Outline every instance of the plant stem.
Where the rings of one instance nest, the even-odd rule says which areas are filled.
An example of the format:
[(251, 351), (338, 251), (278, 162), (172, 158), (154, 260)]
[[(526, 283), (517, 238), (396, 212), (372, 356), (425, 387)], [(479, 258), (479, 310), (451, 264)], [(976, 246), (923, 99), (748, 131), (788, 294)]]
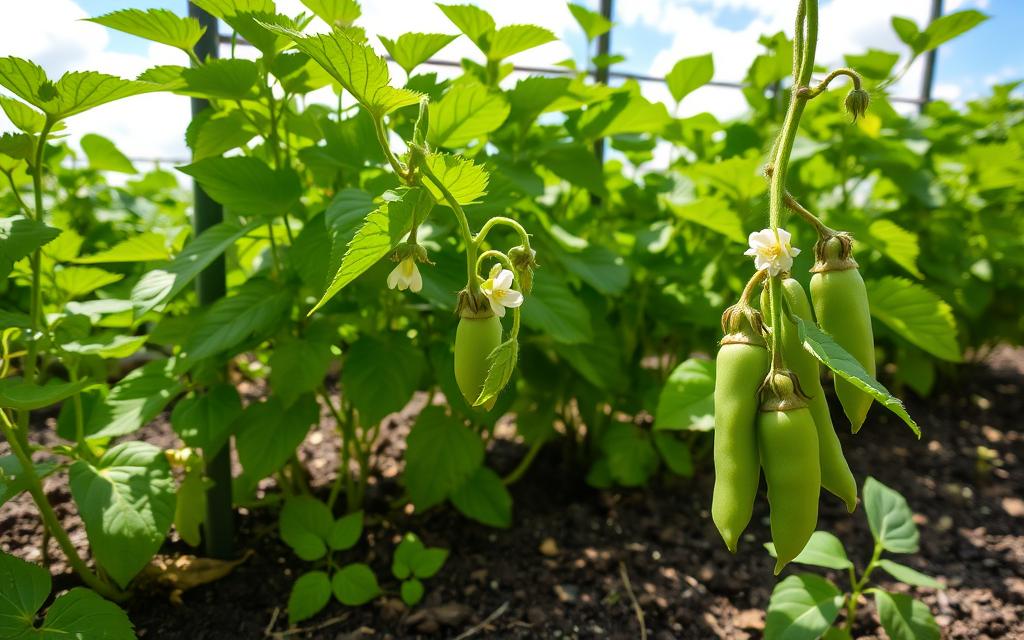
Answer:
[(452, 194), (436, 176), (425, 162), (421, 162), (418, 167), (424, 176), (433, 183), (440, 192), (458, 220), (466, 247), (467, 267), (467, 288), (473, 297), (479, 297), (480, 290), (476, 270), (477, 246), (466, 216), (461, 206)]
[(528, 452), (512, 472), (511, 472), (502, 479), (503, 484), (506, 486), (510, 485), (518, 481), (530, 467), (536, 456), (544, 444), (544, 440), (537, 440), (531, 447)]
[(27, 204), (22, 198), (19, 190), (14, 180), (12, 171), (3, 171), (4, 175), (6, 176), (11, 188), (11, 191), (19, 205), (19, 206), (24, 212), (26, 216), (30, 218), (33, 217), (32, 211)]
[[(778, 228), (782, 225), (786, 188), (786, 178), (789, 161), (802, 114), (806, 105), (805, 92), (801, 91), (807, 84), (813, 69), (816, 46), (818, 22), (817, 0), (799, 0), (797, 14), (793, 58), (800, 61), (799, 65), (794, 64), (794, 76), (789, 105), (771, 162), (769, 223), (778, 240)], [(773, 327), (781, 327), (782, 315), (780, 275), (770, 278), (769, 287)], [(775, 330), (772, 334), (773, 370), (777, 370), (782, 364), (781, 343), (781, 331)]]
[(830, 83), (839, 76), (844, 75), (851, 79), (855, 90), (861, 89), (862, 80), (859, 74), (853, 70), (848, 68), (840, 68), (833, 71), (814, 87), (806, 90), (804, 92), (807, 99), (813, 98), (825, 91)]
[(69, 564), (87, 586), (108, 599), (122, 601), (128, 597), (125, 593), (100, 579), (86, 564), (80, 556), (60, 522), (42, 487), (42, 483), (28, 454), (15, 433), (15, 428), (4, 410), (0, 410), (0, 429), (9, 442), (12, 451), (21, 466), (28, 490), (38, 508), (46, 529), (57, 541)]
[(519, 222), (509, 217), (496, 216), (489, 219), (482, 227), (474, 238), (474, 243), (479, 247), (482, 245), (488, 233), (497, 225), (505, 225), (511, 227), (519, 236), (523, 246), (529, 248), (529, 235)]
[(400, 180), (405, 181), (409, 179), (408, 172), (401, 164), (392, 151), (388, 142), (386, 129), (384, 125), (382, 117), (374, 117), (373, 120), (375, 131), (379, 144), (389, 163)]
[(850, 569), (850, 577), (852, 592), (847, 601), (847, 608), (846, 619), (844, 627), (847, 632), (851, 632), (856, 615), (859, 599), (863, 592), (869, 578), (871, 574), (876, 567), (883, 550), (881, 544), (876, 542), (871, 559), (861, 576), (859, 580), (855, 580), (855, 576), (853, 568)]

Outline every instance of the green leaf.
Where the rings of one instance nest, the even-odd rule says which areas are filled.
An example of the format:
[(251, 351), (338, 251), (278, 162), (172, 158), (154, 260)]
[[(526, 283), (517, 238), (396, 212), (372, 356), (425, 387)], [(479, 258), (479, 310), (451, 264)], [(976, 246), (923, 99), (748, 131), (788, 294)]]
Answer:
[(603, 168), (596, 158), (592, 149), (581, 143), (566, 143), (546, 147), (536, 160), (556, 175), (572, 184), (583, 188), (601, 197), (606, 197), (608, 192), (605, 183)]
[(90, 255), (77, 257), (72, 262), (79, 264), (95, 264), (156, 261), (166, 260), (170, 258), (166, 238), (161, 234), (154, 232), (144, 232), (140, 234), (131, 236), (109, 248)]
[(923, 39), (919, 46), (915, 45), (915, 52), (919, 54), (931, 50), (952, 39), (972, 29), (990, 17), (976, 10), (970, 9), (951, 13), (942, 16), (933, 21), (923, 32)]
[(916, 51), (916, 44), (921, 35), (918, 25), (912, 20), (904, 17), (894, 16), (891, 20), (892, 27), (902, 42), (906, 44)]
[[(802, 552), (791, 562), (839, 570), (845, 570), (853, 566), (847, 556), (842, 543), (835, 535), (822, 531), (814, 531)], [(777, 557), (775, 545), (770, 542), (764, 545), (773, 558)]]
[[(234, 110), (226, 113), (209, 111), (210, 116), (206, 118), (194, 119), (193, 124), (198, 123), (193, 136), (188, 142), (193, 151), (193, 160), (198, 161), (211, 157), (218, 156), (225, 152), (245, 145), (256, 136), (258, 132), (242, 110)], [(190, 126), (189, 133), (193, 132)]]
[(46, 569), (0, 551), (0, 636), (7, 638), (26, 638), (31, 631), (36, 613), (49, 596), (51, 585), (51, 577)]
[(508, 116), (510, 108), (506, 100), (500, 92), (493, 92), (480, 83), (461, 83), (452, 87), (439, 102), (430, 104), (429, 125), (427, 139), (433, 146), (454, 148), (463, 146), (498, 129)]
[(629, 487), (642, 486), (657, 469), (659, 458), (649, 433), (632, 424), (620, 422), (612, 422), (606, 429), (601, 438), (600, 446), (607, 459), (612, 478), (620, 485)]
[(317, 570), (307, 573), (299, 577), (292, 586), (288, 601), (288, 613), (289, 625), (293, 625), (315, 615), (325, 607), (330, 599), (332, 590), (329, 577), (326, 572)]
[(403, 33), (395, 41), (379, 35), (381, 42), (390, 55), (405, 71), (409, 75), (418, 66), (429, 59), (459, 36), (455, 35), (428, 33)]
[(180, 17), (167, 9), (149, 9), (145, 11), (138, 9), (124, 9), (87, 20), (109, 28), (180, 49), (186, 52), (190, 52), (206, 30), (197, 19), (190, 17)]
[(291, 293), (270, 280), (260, 277), (254, 277), (243, 284), (233, 296), (219, 299), (206, 309), (197, 312), (198, 317), (182, 347), (182, 357), (193, 362), (235, 348), (248, 339), (268, 334), (287, 318), (291, 302)]
[(301, 559), (308, 561), (314, 561), (326, 556), (328, 541), (334, 521), (330, 509), (322, 502), (311, 496), (293, 496), (286, 500), (279, 517), (279, 530), (282, 541), (292, 548)]
[(201, 528), (206, 516), (206, 489), (202, 464), (196, 464), (187, 470), (178, 487), (176, 498), (176, 507), (174, 519), (174, 526), (182, 540), (193, 547), (198, 547), (202, 541)]
[(408, 580), (403, 581), (400, 588), (401, 597), (404, 603), (409, 606), (414, 606), (422, 600), (424, 593), (424, 585), (418, 578), (413, 578)]
[(863, 369), (859, 362), (839, 345), (826, 333), (799, 318), (796, 318), (799, 336), (806, 350), (816, 357), (819, 361), (835, 373), (872, 397), (902, 419), (920, 439), (921, 433), (915, 421), (910, 417), (901, 401), (893, 396), (886, 388)]
[(385, 193), (385, 202), (365, 216), (363, 223), (349, 243), (341, 263), (330, 284), (318, 302), (309, 313), (313, 313), (356, 278), (395, 248), (410, 230), (413, 219), (423, 220), (434, 204), (427, 190), (416, 187)]
[(171, 416), (171, 422), (174, 430), (187, 446), (201, 448), (207, 460), (217, 454), (230, 436), (232, 425), (242, 412), (241, 398), (232, 384), (217, 384), (207, 389), (205, 393), (198, 392), (185, 398), (176, 404)]
[(456, 27), (480, 48), (486, 55), (488, 48), (488, 37), (494, 32), (496, 25), (489, 13), (473, 5), (446, 5), (438, 3), (437, 5), (444, 14), (454, 23)]
[(82, 460), (77, 461), (70, 467), (70, 488), (85, 526), (94, 556), (109, 575), (123, 588), (149, 561), (162, 544), (174, 519), (176, 499), (173, 480), (167, 460), (162, 450), (148, 443), (134, 441), (116, 445), (107, 451), (95, 465)]
[(0, 58), (0, 84), (18, 97), (48, 114), (52, 111), (48, 108), (54, 97), (54, 88), (53, 83), (49, 81), (43, 69), (33, 62), (15, 57)]
[(667, 85), (674, 100), (679, 104), (688, 94), (711, 81), (714, 74), (714, 65), (712, 53), (680, 59), (666, 76)]
[(962, 357), (957, 338), (957, 326), (952, 310), (949, 305), (923, 286), (903, 278), (890, 276), (877, 280), (866, 281), (871, 313), (899, 335), (915, 345), (939, 358), (953, 362), (962, 362)]
[(379, 337), (363, 334), (351, 347), (345, 359), (342, 374), (342, 382), (354, 406), (359, 412), (361, 423), (367, 426), (378, 423), (388, 414), (399, 411), (410, 401), (426, 368), (426, 361), (422, 352), (413, 346), (409, 339), (400, 335), (386, 335)]
[(522, 319), (526, 325), (550, 337), (556, 341), (567, 344), (579, 344), (588, 342), (594, 337), (589, 312), (580, 299), (575, 296), (564, 281), (556, 273), (546, 272), (536, 279), (531, 294), (522, 307)]
[(306, 338), (285, 338), (276, 342), (268, 363), (271, 369), (270, 382), (275, 394), (281, 397), (285, 405), (289, 405), (297, 398), (305, 393), (314, 391), (322, 384), (332, 360), (332, 355), (329, 342), (321, 342)]
[(92, 71), (67, 72), (55, 83), (50, 82), (41, 68), (33, 63), (19, 58), (0, 58), (0, 84), (22, 99), (43, 111), (53, 120), (60, 120), (112, 101), (162, 89), (159, 85), (147, 82), (128, 80)]
[(768, 605), (764, 636), (766, 640), (815, 640), (825, 633), (835, 620), (845, 599), (844, 595), (830, 582), (820, 577), (809, 574), (791, 575), (778, 584), (773, 591)]
[(564, 251), (557, 257), (568, 270), (601, 293), (608, 296), (617, 296), (625, 292), (631, 281), (631, 271), (623, 257), (602, 245), (590, 244), (579, 252)]
[(80, 143), (89, 161), (90, 168), (99, 171), (110, 171), (128, 174), (134, 174), (138, 173), (129, 158), (122, 153), (110, 140), (96, 134), (86, 134), (81, 139)]
[(474, 408), (484, 405), (497, 396), (508, 383), (515, 371), (516, 363), (518, 359), (518, 341), (513, 337), (503, 342), (488, 355), (489, 367), (485, 382), (480, 394), (473, 404)]
[(513, 55), (556, 40), (555, 35), (548, 29), (530, 24), (517, 24), (505, 26), (499, 29), (490, 36), (488, 48), (486, 52), (489, 61), (498, 61)]
[(174, 371), (175, 361), (171, 359), (153, 361), (131, 372), (119, 381), (87, 417), (85, 430), (90, 439), (118, 436), (133, 432), (156, 417), (184, 388), (183, 381)]
[(939, 581), (908, 566), (887, 559), (883, 559), (878, 561), (878, 567), (884, 570), (898, 580), (906, 584), (916, 586), (934, 589), (943, 589), (944, 585)]
[(38, 221), (19, 216), (13, 216), (0, 219), (0, 275), (5, 276), (9, 273), (13, 264), (28, 256), (60, 235), (61, 231)]
[(670, 375), (659, 396), (654, 425), (654, 430), (684, 430), (711, 431), (714, 427), (714, 404), (715, 362), (707, 359), (690, 358), (679, 364)]
[(147, 336), (135, 336), (110, 333), (99, 335), (93, 335), (83, 339), (65, 343), (60, 345), (61, 351), (83, 355), (93, 355), (106, 359), (116, 359), (125, 358), (137, 352), (147, 341)]
[(243, 227), (230, 223), (221, 223), (207, 229), (200, 235), (189, 243), (182, 252), (166, 267), (147, 272), (136, 284), (131, 293), (131, 300), (136, 318), (140, 318), (146, 313), (165, 303), (179, 293), (204, 269), (236, 241), (258, 225), (260, 221), (254, 221)]
[(19, 167), (22, 161), (30, 162), (33, 157), (35, 145), (33, 136), (24, 133), (18, 134), (7, 132), (0, 135), (0, 154), (8, 157), (9, 159), (0, 158), (0, 169), (12, 172)]
[[(464, 206), (475, 202), (487, 192), (489, 174), (483, 167), (463, 157), (449, 154), (432, 153), (426, 156), (425, 162), (431, 171), (459, 204)], [(444, 203), (443, 196), (431, 180), (425, 180), (424, 184), (437, 201)]]
[(690, 203), (682, 204), (676, 204), (670, 197), (666, 196), (661, 199), (676, 216), (686, 221), (700, 225), (718, 233), (737, 243), (746, 244), (747, 238), (743, 232), (743, 223), (739, 215), (729, 204), (726, 200), (715, 196), (705, 197)]
[(655, 447), (668, 468), (675, 474), (686, 477), (693, 476), (694, 467), (690, 445), (678, 433), (664, 430), (656, 430), (652, 432), (652, 437)]
[(883, 627), (891, 640), (938, 640), (941, 635), (941, 631), (928, 608), (925, 604), (907, 595), (875, 590), (874, 597), (879, 617)]
[[(481, 466), (450, 495), (451, 502), (464, 515), (491, 527), (508, 528), (511, 524), (512, 499), (500, 478), (494, 471), (485, 466)], [(416, 572), (415, 565), (412, 571)]]
[(195, 178), (212, 198), (237, 214), (270, 217), (278, 217), (286, 214), (299, 203), (302, 193), (302, 187), (297, 173), (291, 168), (273, 169), (257, 157), (210, 157), (177, 169)]
[(847, 66), (851, 67), (865, 77), (875, 80), (883, 80), (889, 77), (894, 66), (899, 61), (899, 55), (895, 53), (869, 48), (865, 54), (859, 55), (848, 54), (844, 56)]
[(346, 550), (352, 547), (358, 542), (363, 530), (363, 512), (359, 511), (339, 518), (332, 525), (328, 535), (328, 546), (335, 551)]
[(569, 10), (577, 22), (583, 30), (588, 40), (592, 40), (610, 31), (613, 23), (600, 13), (591, 10), (581, 5), (573, 3), (568, 3)]
[[(22, 472), (22, 467), (16, 456), (12, 455), (0, 456), (0, 506), (12, 499), (28, 488), (28, 481)], [(64, 467), (54, 462), (35, 462), (34, 467), (37, 477), (43, 479)]]
[[(419, 578), (425, 579), (433, 577), (442, 567), (446, 561), (449, 554), (448, 550), (440, 548), (427, 548), (422, 550), (413, 557), (410, 565), (413, 575)], [(508, 505), (511, 506), (511, 500)]]
[(319, 64), (377, 119), (396, 109), (418, 103), (422, 94), (405, 89), (399, 89), (389, 86), (390, 76), (385, 59), (375, 53), (369, 45), (355, 41), (347, 32), (337, 29), (328, 34), (305, 35), (288, 28), (266, 24), (267, 29), (291, 38), (299, 50), (308, 55)]
[(192, 3), (214, 16), (222, 20), (245, 13), (273, 13), (275, 6), (273, 0), (194, 0)]
[(294, 453), (295, 449), (304, 439), (311, 426), (319, 420), (319, 407), (314, 396), (308, 395), (296, 402), (286, 411), (279, 398), (271, 396), (264, 402), (255, 402), (247, 406), (236, 422), (236, 450), (245, 473), (241, 483), (245, 488), (254, 487), (257, 482), (280, 468)]
[(79, 392), (91, 384), (87, 379), (81, 379), (73, 383), (66, 383), (51, 379), (42, 385), (26, 381), (19, 377), (0, 378), (0, 408), (7, 408), (21, 411), (38, 409), (53, 405)]
[(352, 25), (361, 15), (361, 8), (357, 0), (301, 0), (303, 4), (330, 26), (335, 27), (344, 27)]
[(331, 581), (333, 592), (338, 601), (348, 606), (359, 606), (368, 602), (382, 593), (376, 578), (369, 566), (362, 563), (353, 563), (343, 567), (336, 572)]
[(118, 282), (124, 278), (123, 274), (109, 272), (99, 268), (70, 266), (61, 268), (55, 271), (53, 275), (56, 286), (61, 292), (69, 298), (76, 298), (81, 297), (110, 284)]
[(919, 546), (919, 533), (913, 519), (913, 513), (902, 495), (870, 476), (865, 482), (863, 488), (863, 500), (873, 538), (885, 549), (893, 553), (917, 553)]
[(415, 534), (410, 532), (405, 534), (396, 549), (393, 556), (392, 563), (392, 571), (394, 576), (400, 580), (404, 580), (408, 578), (412, 575), (412, 566), (419, 556), (426, 548)]
[(106, 640), (135, 640), (136, 636), (133, 630), (133, 626), (126, 613), (115, 603), (108, 601), (89, 589), (78, 587), (59, 597), (49, 609), (40, 629), (42, 638), (55, 640), (63, 638), (94, 638)]
[(181, 73), (181, 77), (185, 82), (185, 86), (178, 91), (186, 94), (199, 97), (229, 100), (243, 100), (257, 97), (255, 87), (259, 79), (259, 69), (253, 61), (239, 58), (224, 58), (222, 59), (211, 59), (199, 66), (185, 68)]
[(889, 220), (883, 219), (872, 223), (869, 228), (867, 242), (877, 248), (894, 262), (919, 279), (924, 278), (917, 265), (917, 259), (920, 252), (918, 235), (903, 228)]
[(484, 447), (479, 437), (452, 417), (446, 416), (442, 407), (427, 407), (419, 416), (407, 439), (405, 482), (410, 497), (417, 510), (425, 510), (441, 502), (476, 472), (483, 462)]
[(5, 96), (0, 96), (0, 106), (11, 122), (20, 130), (26, 133), (33, 134), (40, 133), (45, 124), (45, 116), (18, 100)]

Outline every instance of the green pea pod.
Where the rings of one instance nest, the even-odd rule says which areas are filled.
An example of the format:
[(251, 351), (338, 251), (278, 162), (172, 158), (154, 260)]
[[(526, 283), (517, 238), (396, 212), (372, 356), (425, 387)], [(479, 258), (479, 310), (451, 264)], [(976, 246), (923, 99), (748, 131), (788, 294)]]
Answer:
[(729, 550), (735, 552), (739, 538), (750, 521), (760, 476), (760, 468), (755, 427), (759, 404), (758, 390), (769, 370), (770, 355), (761, 337), (755, 334), (746, 322), (746, 330), (725, 336), (716, 359), (714, 455), (715, 477), (712, 505), (712, 518)]
[(772, 538), (776, 549), (777, 562), (774, 571), (776, 575), (802, 551), (816, 527), (817, 521), (820, 479), (820, 464), (818, 458), (817, 434), (812, 414), (808, 408), (801, 407), (785, 410), (762, 410), (758, 418), (757, 431), (759, 452), (767, 484)]
[[(465, 314), (460, 318), (455, 339), (454, 364), (456, 381), (466, 401), (472, 406), (482, 392), (490, 366), (488, 358), (492, 351), (501, 344), (502, 326), (499, 318), (492, 314), (481, 317)], [(493, 398), (483, 405), (488, 412), (494, 405), (497, 398)]]
[[(868, 373), (874, 377), (876, 370), (873, 333), (866, 287), (855, 262), (849, 253), (849, 237), (833, 237), (828, 240), (824, 247), (817, 246), (818, 261), (813, 270), (810, 289), (815, 312), (819, 325), (834, 338), (836, 342), (857, 359)], [(836, 392), (855, 434), (861, 428), (872, 403), (872, 397), (855, 387), (847, 381), (837, 377), (835, 381)]]
[[(841, 444), (835, 431), (821, 381), (818, 361), (802, 347), (795, 324), (783, 315), (782, 325), (782, 342), (786, 365), (798, 378), (802, 392), (808, 399), (809, 408), (813, 417), (818, 438), (821, 481), (821, 486), (844, 501), (849, 512), (853, 513), (857, 504), (857, 484), (843, 453)], [(782, 290), (791, 311), (805, 322), (813, 322), (811, 308), (803, 288), (799, 282), (791, 278), (782, 280)], [(762, 310), (769, 310), (768, 293), (766, 289), (761, 296)], [(770, 325), (771, 314), (766, 311), (764, 315), (766, 324)]]

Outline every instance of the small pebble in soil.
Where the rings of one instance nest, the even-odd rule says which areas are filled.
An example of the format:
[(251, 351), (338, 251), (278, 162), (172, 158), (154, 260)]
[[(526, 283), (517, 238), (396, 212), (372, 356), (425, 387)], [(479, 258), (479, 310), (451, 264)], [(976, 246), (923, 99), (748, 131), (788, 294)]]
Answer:
[(547, 537), (540, 543), (539, 548), (540, 553), (545, 556), (553, 557), (559, 554), (559, 548), (554, 538)]

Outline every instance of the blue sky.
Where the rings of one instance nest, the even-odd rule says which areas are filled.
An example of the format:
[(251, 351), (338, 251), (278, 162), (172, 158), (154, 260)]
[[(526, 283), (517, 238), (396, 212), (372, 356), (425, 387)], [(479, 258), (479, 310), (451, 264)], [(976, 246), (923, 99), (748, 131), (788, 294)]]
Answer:
[[(717, 80), (740, 81), (752, 58), (759, 52), (758, 35), (791, 29), (793, 0), (617, 0), (611, 51), (627, 56), (617, 68), (662, 77), (680, 57), (713, 53)], [(187, 64), (182, 53), (80, 20), (125, 7), (164, 7), (184, 14), (186, 0), (35, 0), (5, 3), (0, 30), (0, 55), (17, 55), (37, 61), (53, 76), (70, 69), (95, 69), (130, 77), (155, 64)], [(993, 17), (973, 31), (940, 49), (934, 95), (957, 102), (985, 93), (991, 83), (1024, 78), (1024, 47), (1019, 42), (1024, 29), (1024, 0), (945, 0), (946, 11), (976, 7)], [(74, 119), (69, 128), (72, 139), (93, 130), (111, 138), (132, 157), (187, 157), (181, 134), (189, 119), (186, 98), (162, 94), (139, 97), (107, 106)], [(860, 53), (871, 47), (904, 52), (889, 24), (893, 11), (925, 24), (932, 0), (822, 0), (818, 60), (825, 65), (840, 64), (844, 53)], [(530, 22), (549, 27), (561, 40), (515, 56), (513, 62), (544, 67), (570, 56), (584, 60), (585, 39), (564, 4), (551, 0), (472, 0), (492, 13), (499, 25)], [(364, 14), (359, 23), (370, 33), (394, 37), (406, 31), (455, 32), (455, 28), (430, 0), (362, 0)], [(685, 98), (679, 115), (709, 111), (723, 119), (740, 115), (746, 107), (738, 90), (706, 87)], [(921, 71), (918, 64), (892, 92), (898, 95), (918, 96)], [(479, 55), (465, 37), (457, 39), (439, 55), (449, 59)], [(668, 91), (659, 83), (647, 83), (643, 88), (649, 99), (669, 102)], [(280, 12), (294, 14), (304, 9), (299, 0), (276, 0)], [(598, 0), (576, 0), (595, 8)], [(0, 117), (0, 131), (10, 128)]]

